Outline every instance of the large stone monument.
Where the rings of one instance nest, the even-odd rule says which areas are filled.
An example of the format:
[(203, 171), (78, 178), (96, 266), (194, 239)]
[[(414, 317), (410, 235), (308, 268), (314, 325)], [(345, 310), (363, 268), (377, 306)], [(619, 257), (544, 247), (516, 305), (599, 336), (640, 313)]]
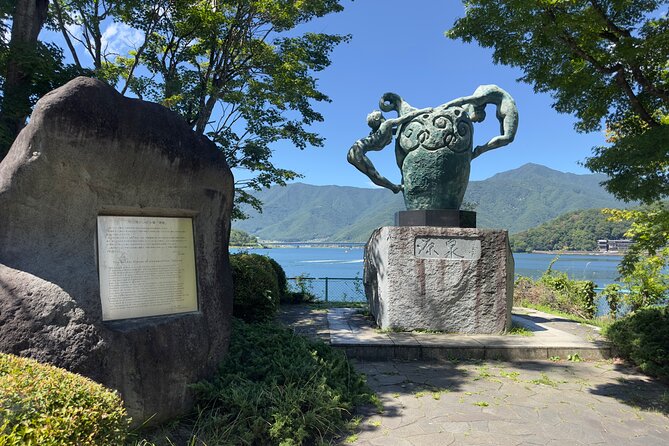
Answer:
[[(470, 96), (459, 98), (434, 108), (415, 109), (393, 93), (385, 93), (379, 102), (382, 112), (396, 111), (397, 117), (386, 120), (381, 111), (375, 110), (366, 118), (372, 133), (354, 143), (348, 153), (348, 160), (375, 183), (396, 193), (403, 192), (407, 210), (396, 213), (394, 226), (380, 228), (373, 233), (365, 248), (364, 284), (371, 311), (380, 327), (386, 329), (425, 329), (464, 333), (498, 333), (510, 328), (514, 267), (507, 231), (477, 229), (475, 212), (460, 210), (469, 179), (471, 160), (488, 151), (509, 144), (515, 137), (518, 121), (517, 109), (513, 98), (505, 91), (494, 85), (481, 86)], [(394, 184), (376, 170), (366, 152), (382, 150), (394, 137), (397, 163), (402, 173), (402, 184)], [(500, 133), (485, 144), (473, 147), (473, 124), (485, 120), (485, 109), (488, 104), (496, 106), (496, 116), (500, 124)]]
[(119, 391), (135, 424), (150, 419), (153, 424), (188, 412), (193, 399), (189, 384), (212, 375), (226, 352), (230, 333), (232, 288), (227, 249), (234, 181), (222, 154), (208, 139), (195, 134), (179, 116), (159, 105), (123, 97), (102, 81), (79, 77), (40, 99), (29, 122), (0, 165), (0, 351), (30, 357), (77, 372)]

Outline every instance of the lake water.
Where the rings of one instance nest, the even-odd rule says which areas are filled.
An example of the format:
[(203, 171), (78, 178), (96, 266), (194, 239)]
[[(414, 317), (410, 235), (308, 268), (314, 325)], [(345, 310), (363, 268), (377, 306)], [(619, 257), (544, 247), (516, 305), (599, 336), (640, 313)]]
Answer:
[[(232, 249), (231, 252), (245, 251), (269, 256), (278, 262), (284, 269), (288, 278), (304, 275), (313, 278), (363, 278), (363, 248), (274, 248), (272, 249)], [(621, 256), (587, 255), (561, 255), (553, 266), (553, 270), (566, 272), (571, 279), (592, 280), (599, 289), (608, 284), (616, 282), (618, 275), (617, 266), (621, 259)], [(364, 293), (358, 281), (337, 281), (311, 280), (309, 290), (322, 300), (341, 301), (365, 301)], [(526, 276), (535, 279), (542, 275), (556, 255), (547, 254), (514, 253), (516, 276)], [(604, 298), (600, 297), (597, 303), (597, 315), (607, 314), (609, 310)]]
[[(284, 269), (288, 277), (294, 277), (300, 275), (306, 275), (316, 278), (345, 278), (362, 277), (363, 269), (363, 248), (346, 249), (342, 248), (274, 248), (272, 249), (250, 249), (249, 252), (266, 255), (277, 261)], [(621, 257), (617, 256), (589, 255), (561, 255), (553, 266), (554, 270), (566, 272), (573, 279), (583, 279), (592, 280), (599, 288), (615, 282), (618, 276), (617, 267)], [(548, 267), (555, 255), (551, 254), (514, 253), (516, 275), (538, 278)], [(238, 248), (230, 251), (237, 252)]]

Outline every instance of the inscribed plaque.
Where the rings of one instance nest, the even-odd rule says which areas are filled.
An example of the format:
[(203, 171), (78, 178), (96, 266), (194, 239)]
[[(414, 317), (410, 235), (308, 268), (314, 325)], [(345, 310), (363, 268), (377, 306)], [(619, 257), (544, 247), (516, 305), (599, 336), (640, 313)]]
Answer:
[(476, 260), (480, 258), (481, 254), (481, 242), (479, 239), (465, 238), (439, 237), (417, 237), (415, 241), (414, 256), (422, 258), (434, 258), (456, 260)]
[(98, 216), (98, 251), (102, 317), (104, 321), (192, 312), (198, 310), (192, 218), (113, 216)]

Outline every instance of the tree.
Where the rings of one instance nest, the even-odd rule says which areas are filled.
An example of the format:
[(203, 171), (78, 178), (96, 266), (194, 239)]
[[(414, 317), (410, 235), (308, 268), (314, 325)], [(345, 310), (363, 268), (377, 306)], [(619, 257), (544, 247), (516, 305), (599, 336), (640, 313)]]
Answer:
[(666, 269), (669, 265), (669, 246), (667, 242), (669, 238), (669, 208), (667, 204), (662, 202), (658, 202), (640, 209), (624, 210), (605, 210), (611, 221), (622, 221), (631, 222), (631, 226), (625, 236), (635, 241), (620, 263), (619, 270), (624, 281), (628, 284), (631, 292), (627, 300), (633, 310), (649, 305), (661, 303), (669, 290), (669, 274), (665, 273)]
[(15, 138), (24, 126), (34, 104), (41, 96), (81, 74), (88, 74), (88, 70), (80, 69), (73, 65), (64, 63), (62, 50), (54, 44), (40, 42), (38, 38), (47, 18), (48, 0), (0, 0), (0, 92), (2, 96), (0, 100), (0, 160), (5, 156)]
[(524, 74), (519, 80), (532, 84), (536, 92), (550, 92), (555, 100), (554, 106), (559, 112), (574, 113), (578, 119), (576, 127), (579, 131), (598, 131), (603, 124), (618, 135), (612, 146), (594, 148), (594, 155), (584, 163), (591, 170), (609, 175), (610, 179), (605, 182), (606, 188), (621, 199), (651, 201), (669, 195), (669, 96), (669, 18), (660, 10), (668, 1), (644, 0), (470, 0), (466, 2), (466, 16), (456, 21), (448, 36), (469, 42), (475, 40), (482, 46), (492, 48), (494, 62), (522, 68)]
[[(607, 174), (610, 178), (604, 182), (605, 187), (617, 197), (626, 201), (639, 200), (649, 204), (669, 196), (669, 20), (666, 12), (667, 0), (466, 0), (466, 17), (457, 20), (447, 35), (469, 42), (475, 40), (484, 47), (493, 48), (494, 62), (522, 68), (524, 74), (519, 80), (532, 84), (536, 92), (550, 92), (555, 100), (554, 107), (559, 112), (574, 113), (578, 119), (576, 129), (583, 132), (599, 130), (604, 124), (609, 134), (609, 146), (594, 147), (592, 156), (584, 163), (589, 169)], [(666, 293), (669, 281), (662, 271), (667, 265), (669, 254), (666, 247), (669, 240), (669, 211), (660, 203), (643, 210), (627, 211), (611, 211), (616, 221), (632, 221), (632, 227), (627, 233), (636, 243), (620, 264), (620, 272), (639, 299), (633, 304), (642, 306), (658, 300)]]
[[(342, 9), (339, 0), (163, 0), (154, 2), (90, 0), (53, 0), (53, 13), (50, 26), (60, 31), (76, 64), (83, 68), (77, 49), (82, 47), (92, 61), (95, 75), (114, 85), (122, 93), (161, 103), (179, 113), (197, 133), (207, 135), (225, 153), (230, 167), (250, 171), (248, 177), (236, 181), (236, 202), (248, 203), (260, 210), (260, 202), (247, 192), (296, 178), (299, 173), (275, 166), (271, 160), (273, 144), (281, 140), (290, 141), (295, 147), (322, 146), (323, 139), (308, 129), (311, 124), (324, 119), (313, 107), (314, 102), (329, 101), (328, 97), (317, 89), (314, 74), (330, 65), (329, 54), (336, 45), (347, 40), (348, 36), (295, 32), (295, 27), (312, 19)], [(127, 54), (117, 54), (106, 45), (103, 28), (111, 20), (115, 24), (137, 32), (141, 38)], [(244, 217), (238, 207), (234, 217)]]

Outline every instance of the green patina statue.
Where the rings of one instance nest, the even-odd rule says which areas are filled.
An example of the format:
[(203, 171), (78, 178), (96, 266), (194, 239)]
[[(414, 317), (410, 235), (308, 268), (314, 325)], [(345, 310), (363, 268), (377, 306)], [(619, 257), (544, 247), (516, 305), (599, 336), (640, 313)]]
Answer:
[[(511, 143), (515, 136), (518, 123), (518, 112), (513, 98), (505, 91), (495, 85), (485, 85), (477, 88), (472, 95), (456, 99), (434, 108), (415, 109), (395, 93), (385, 93), (380, 100), (380, 109), (385, 112), (396, 111), (398, 116), (387, 120), (378, 109), (368, 115), (367, 122), (372, 129), (369, 135), (355, 142), (348, 152), (348, 161), (371, 179), (376, 184), (389, 189), (396, 193), (403, 191), (407, 210), (446, 209), (459, 209), (468, 184), (471, 160), (485, 152)], [(402, 173), (402, 185), (394, 184), (378, 172), (365, 152), (379, 151), (391, 143), (394, 134), (396, 138), (395, 152), (398, 165)], [(500, 134), (483, 145), (473, 148), (473, 123), (483, 121), (486, 115), (485, 108), (489, 103), (496, 106), (496, 116), (500, 123)]]

